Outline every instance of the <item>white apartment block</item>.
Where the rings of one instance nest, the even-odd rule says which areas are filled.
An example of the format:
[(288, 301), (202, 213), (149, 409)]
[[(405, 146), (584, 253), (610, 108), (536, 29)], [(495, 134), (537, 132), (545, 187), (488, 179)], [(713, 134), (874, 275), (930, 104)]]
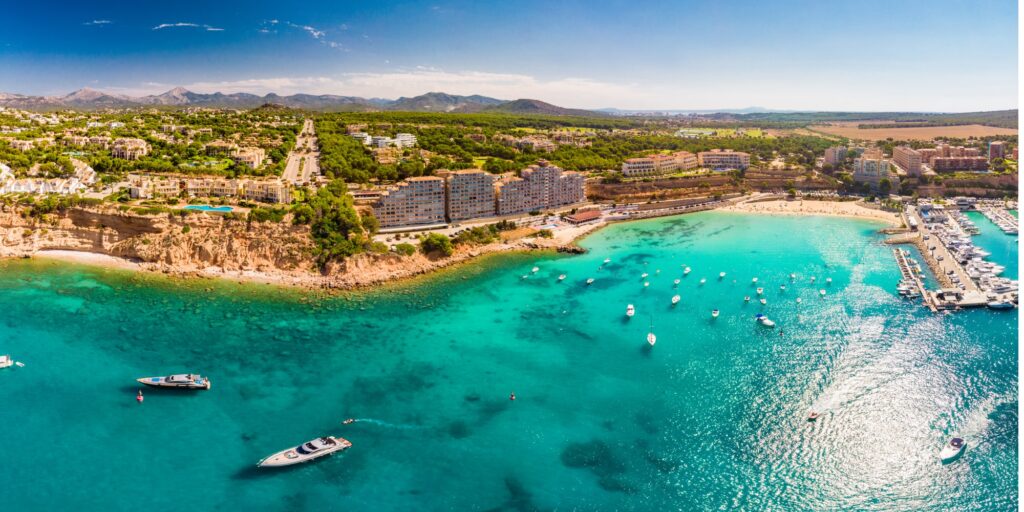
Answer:
[(266, 157), (266, 152), (262, 148), (256, 147), (244, 147), (242, 148), (238, 148), (231, 156), (233, 160), (249, 167), (255, 169), (261, 166)]
[(277, 204), (286, 204), (292, 201), (291, 190), (287, 183), (280, 180), (245, 180), (240, 183), (241, 193), (241, 197), (246, 200)]
[(379, 200), (373, 206), (374, 214), (382, 228), (422, 225), (441, 224), (445, 223), (445, 180), (439, 177), (429, 176), (409, 178), (382, 194)]
[(494, 186), (495, 176), (485, 171), (478, 169), (467, 169), (455, 171), (439, 172), (438, 175), (446, 179), (446, 189), (447, 193), (446, 212), (448, 220), (452, 222), (476, 218), (491, 217), (496, 216), (495, 190)]
[(883, 179), (891, 179), (890, 166), (889, 161), (882, 158), (876, 158), (862, 157), (854, 160), (854, 169), (853, 178), (855, 182), (870, 184), (873, 189), (877, 189), (879, 182)]
[(921, 154), (909, 147), (905, 146), (897, 146), (893, 148), (893, 162), (901, 168), (910, 176), (920, 176), (921, 172), (922, 158)]
[(658, 154), (645, 157), (627, 159), (622, 166), (622, 172), (625, 177), (648, 176), (669, 173), (678, 170), (689, 170), (697, 167), (698, 163), (697, 155), (686, 151), (681, 151), (670, 154)]
[(372, 139), (370, 135), (364, 132), (355, 132), (349, 134), (349, 136), (361, 142), (362, 144), (367, 145), (371, 144)]
[(748, 153), (729, 150), (714, 149), (710, 151), (700, 152), (698, 154), (699, 166), (712, 169), (746, 169), (750, 164), (750, 157)]
[(113, 141), (112, 153), (112, 157), (130, 160), (136, 160), (148, 154), (149, 150), (148, 144), (143, 140), (135, 138), (119, 138)]

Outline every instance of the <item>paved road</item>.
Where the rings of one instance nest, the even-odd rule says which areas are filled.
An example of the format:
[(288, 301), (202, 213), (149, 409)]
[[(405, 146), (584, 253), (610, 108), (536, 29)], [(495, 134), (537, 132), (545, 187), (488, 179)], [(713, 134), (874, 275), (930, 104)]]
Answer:
[(289, 153), (285, 170), (283, 174), (283, 179), (288, 182), (297, 185), (309, 183), (315, 176), (319, 175), (319, 156), (314, 124), (311, 119), (305, 119), (303, 129), (297, 137), (295, 148)]

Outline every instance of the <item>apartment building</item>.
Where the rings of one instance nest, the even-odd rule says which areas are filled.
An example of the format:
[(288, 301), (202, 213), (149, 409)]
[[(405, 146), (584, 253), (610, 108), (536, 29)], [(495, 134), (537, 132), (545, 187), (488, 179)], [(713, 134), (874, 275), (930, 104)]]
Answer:
[(92, 145), (99, 146), (105, 149), (109, 148), (111, 144), (111, 138), (108, 136), (93, 136), (89, 138), (89, 144)]
[(497, 210), (499, 215), (507, 215), (525, 213), (532, 211), (558, 207), (581, 202), (585, 199), (583, 174), (571, 171), (567, 172), (556, 166), (550, 166), (545, 162), (538, 165), (531, 166), (521, 171), (520, 177), (508, 176), (504, 177), (496, 183), (497, 197)]
[(291, 190), (287, 183), (280, 180), (243, 180), (240, 184), (240, 194), (242, 198), (246, 200), (277, 204), (284, 204), (291, 203), (292, 199)]
[(112, 153), (112, 157), (130, 160), (136, 160), (148, 154), (149, 150), (148, 144), (143, 140), (135, 138), (119, 138), (113, 141)]
[(181, 183), (179, 179), (173, 178), (162, 178), (147, 176), (137, 176), (129, 175), (129, 194), (132, 199), (150, 199), (156, 197), (177, 197), (181, 191)]
[(235, 161), (252, 169), (255, 169), (261, 166), (266, 157), (266, 152), (262, 148), (256, 147), (243, 147), (236, 150), (231, 154), (231, 158)]
[(713, 169), (746, 169), (750, 163), (750, 157), (748, 153), (729, 150), (714, 149), (710, 151), (698, 152), (698, 162), (701, 167)]
[(920, 176), (921, 172), (922, 158), (920, 153), (913, 149), (907, 146), (897, 146), (893, 148), (893, 162), (905, 171), (908, 176)]
[(369, 145), (372, 139), (370, 135), (364, 132), (353, 132), (348, 134), (348, 136), (358, 141), (364, 145)]
[(658, 154), (645, 157), (627, 159), (622, 166), (622, 172), (625, 177), (647, 176), (668, 173), (678, 170), (688, 170), (698, 167), (698, 157), (692, 153), (685, 151), (681, 151), (670, 154)]
[(239, 194), (239, 184), (238, 180), (218, 178), (194, 178), (185, 181), (185, 190), (190, 197), (233, 197)]
[(989, 163), (988, 157), (980, 156), (951, 156), (949, 157), (934, 157), (931, 162), (932, 167), (936, 172), (943, 171), (968, 170), (987, 170)]
[(495, 176), (485, 171), (478, 169), (467, 169), (465, 170), (439, 172), (438, 175), (446, 180), (446, 214), (449, 222), (455, 222), (474, 218), (491, 217), (496, 216)]
[(439, 177), (429, 176), (409, 178), (382, 194), (379, 200), (373, 206), (374, 214), (382, 228), (422, 225), (441, 224), (445, 223), (445, 213), (446, 207), (445, 180)]
[(237, 144), (230, 142), (221, 140), (218, 140), (207, 143), (204, 148), (207, 156), (222, 157), (230, 156), (236, 152), (239, 148)]
[(9, 143), (12, 148), (21, 151), (29, 151), (35, 147), (34, 141), (30, 140), (10, 140)]
[(834, 147), (826, 148), (824, 155), (824, 164), (835, 166), (839, 165), (845, 160), (847, 153), (847, 148), (842, 146), (838, 146)]
[(870, 185), (872, 189), (877, 190), (879, 183), (882, 179), (891, 179), (890, 166), (889, 161), (882, 158), (876, 158), (862, 157), (854, 160), (854, 167), (853, 180), (858, 183), (866, 183)]
[(989, 160), (997, 158), (1004, 158), (1006, 154), (1006, 146), (1005, 142), (1001, 141), (993, 141), (989, 143), (988, 150), (988, 156)]

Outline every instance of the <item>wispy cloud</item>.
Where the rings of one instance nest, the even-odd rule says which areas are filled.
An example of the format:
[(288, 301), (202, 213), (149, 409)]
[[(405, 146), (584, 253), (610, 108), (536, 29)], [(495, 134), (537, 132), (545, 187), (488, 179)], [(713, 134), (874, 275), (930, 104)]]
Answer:
[[(310, 25), (300, 24), (285, 20), (272, 19), (263, 21), (257, 31), (262, 34), (278, 34), (277, 26), (283, 26), (292, 29), (304, 32), (321, 44), (330, 48), (348, 52), (349, 48), (339, 41), (328, 38), (328, 31)], [(350, 27), (346, 24), (341, 24), (337, 28), (342, 31), (347, 31)]]
[(153, 27), (152, 30), (161, 30), (169, 28), (200, 28), (206, 31), (217, 32), (225, 30), (222, 28), (215, 27), (205, 24), (201, 24), (185, 22), (176, 22), (174, 23), (164, 23)]
[(83, 25), (88, 26), (100, 26), (107, 25), (112, 23), (112, 21), (103, 19), (96, 19), (98, 20), (87, 21), (89, 22), (84, 22)]
[(309, 25), (300, 25), (289, 22), (287, 24), (291, 27), (303, 30), (305, 31), (315, 39), (321, 40), (327, 33)]

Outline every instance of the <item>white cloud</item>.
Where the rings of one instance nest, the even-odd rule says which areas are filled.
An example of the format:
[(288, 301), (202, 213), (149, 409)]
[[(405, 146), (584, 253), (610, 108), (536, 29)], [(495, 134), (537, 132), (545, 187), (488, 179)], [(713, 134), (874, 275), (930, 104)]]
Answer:
[(224, 31), (224, 29), (215, 27), (205, 24), (200, 24), (185, 22), (177, 22), (173, 23), (164, 23), (153, 27), (152, 30), (162, 30), (168, 28), (200, 28), (214, 32)]
[(112, 23), (112, 21), (103, 19), (96, 19), (98, 20), (94, 20), (83, 23), (83, 25), (90, 26), (100, 26), (110, 24)]
[(289, 26), (303, 30), (310, 34), (314, 39), (322, 39), (327, 33), (314, 27), (307, 25), (299, 25), (289, 22), (288, 23)]
[[(348, 73), (332, 76), (276, 77), (223, 81), (203, 81), (182, 85), (187, 89), (201, 93), (221, 92), (225, 93), (242, 92), (261, 94), (272, 92), (284, 95), (297, 93), (346, 95), (350, 96), (396, 98), (400, 96), (414, 96), (434, 91), (463, 95), (479, 94), (508, 100), (522, 98), (537, 99), (565, 107), (592, 108), (615, 106), (631, 108), (652, 108), (662, 103), (650, 95), (650, 89), (636, 84), (603, 82), (586, 78), (570, 77), (545, 80), (528, 75), (474, 71), (451, 72), (429, 67), (421, 67), (413, 70), (372, 73)], [(126, 94), (149, 94), (162, 92), (177, 85), (147, 83), (135, 90), (121, 89)]]

